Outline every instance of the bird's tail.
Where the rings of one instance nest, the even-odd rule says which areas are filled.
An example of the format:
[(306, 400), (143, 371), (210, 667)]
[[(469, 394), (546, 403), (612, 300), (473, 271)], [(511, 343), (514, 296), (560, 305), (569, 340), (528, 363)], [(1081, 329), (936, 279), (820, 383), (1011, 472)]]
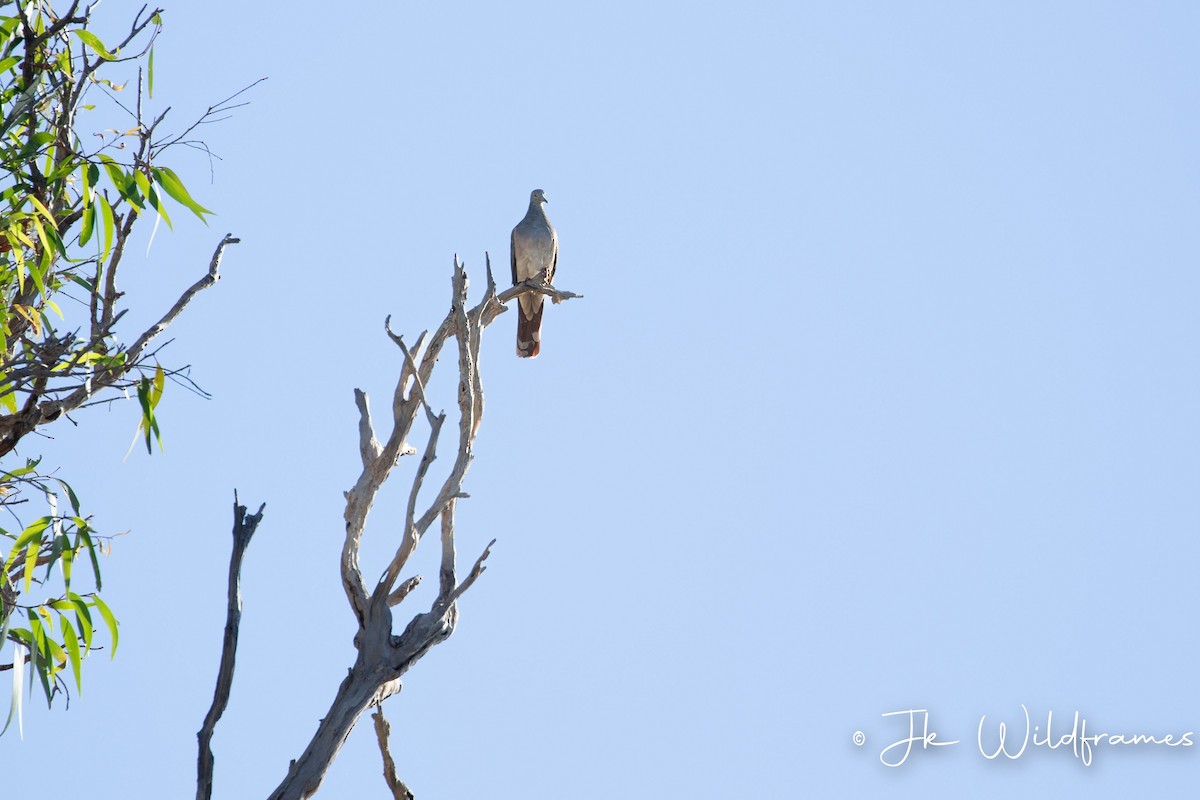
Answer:
[(523, 308), (518, 307), (518, 323), (516, 351), (518, 356), (524, 358), (536, 357), (540, 351), (540, 333), (544, 303), (540, 298), (532, 312), (532, 317), (527, 317)]

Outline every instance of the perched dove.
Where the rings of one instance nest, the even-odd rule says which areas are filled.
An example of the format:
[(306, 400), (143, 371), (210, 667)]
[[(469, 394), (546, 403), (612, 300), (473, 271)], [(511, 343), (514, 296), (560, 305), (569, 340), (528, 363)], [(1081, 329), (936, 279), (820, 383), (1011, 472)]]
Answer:
[[(556, 232), (546, 216), (543, 206), (547, 201), (543, 190), (537, 188), (531, 194), (528, 212), (512, 231), (511, 242), (511, 260), (514, 285), (536, 277), (544, 271), (547, 284), (552, 281), (557, 261), (558, 243)], [(525, 358), (537, 357), (540, 350), (540, 335), (544, 298), (542, 294), (525, 294), (518, 299), (517, 356)]]

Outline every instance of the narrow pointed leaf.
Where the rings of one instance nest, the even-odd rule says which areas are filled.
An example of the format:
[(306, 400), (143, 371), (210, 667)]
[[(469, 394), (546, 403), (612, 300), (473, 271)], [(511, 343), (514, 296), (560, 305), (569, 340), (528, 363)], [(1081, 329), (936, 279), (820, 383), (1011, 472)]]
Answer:
[(150, 184), (149, 180), (141, 170), (134, 169), (132, 173), (135, 183), (138, 189), (144, 197), (148, 197), (150, 193)]
[(86, 245), (93, 233), (96, 217), (94, 204), (88, 204), (84, 209), (82, 216), (79, 238), (79, 242), (80, 246)]
[(114, 220), (114, 213), (106, 197), (102, 194), (98, 194), (96, 199), (100, 209), (101, 222), (104, 230), (103, 246), (101, 252), (101, 262), (107, 261), (111, 252), (113, 242), (115, 225)]
[(56, 479), (67, 494), (72, 510), (77, 517), (80, 513), (80, 503), (78, 498), (72, 487), (64, 480), (60, 479)]
[(73, 627), (67, 618), (63, 616), (60, 621), (63, 632), (64, 642), (78, 691), (82, 691), (80, 666), (81, 658), (78, 638)]
[(163, 204), (160, 199), (157, 189), (151, 186), (148, 194), (151, 205), (159, 215), (167, 224), (169, 228), (173, 231), (173, 224)]
[(79, 536), (87, 547), (96, 582), (96, 586), (98, 590), (102, 589), (101, 573), (100, 569), (95, 545), (87, 529), (81, 528), (79, 532)]
[(85, 646), (89, 651), (92, 647), (93, 625), (89, 609), (85, 600), (80, 596), (73, 592), (68, 592), (68, 596), (74, 607), (76, 614), (76, 622), (83, 636)]
[(33, 575), (36, 568), (37, 556), (40, 546), (40, 539), (29, 544), (25, 554), (24, 573), (24, 587), (23, 591), (27, 593), (31, 590)]
[(205, 220), (204, 214), (212, 214), (213, 212), (203, 207), (192, 198), (176, 174), (167, 167), (159, 167), (152, 170), (156, 180), (171, 198), (188, 208), (201, 219)]
[(71, 32), (75, 34), (82, 42), (103, 59), (111, 61), (115, 59), (116, 55), (109, 51), (98, 37), (89, 31), (81, 29), (73, 29)]
[(101, 599), (98, 595), (92, 595), (93, 606), (99, 611), (106, 624), (113, 642), (113, 649), (110, 657), (114, 659), (118, 645), (118, 624), (116, 619), (109, 608)]

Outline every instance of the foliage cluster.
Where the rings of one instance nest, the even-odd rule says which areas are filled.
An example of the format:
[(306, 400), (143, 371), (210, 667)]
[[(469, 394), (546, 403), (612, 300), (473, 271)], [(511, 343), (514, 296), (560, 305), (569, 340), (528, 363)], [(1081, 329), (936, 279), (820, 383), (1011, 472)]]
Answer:
[[(100, 559), (109, 541), (96, 531), (68, 482), (18, 447), (30, 434), (85, 407), (137, 395), (146, 448), (160, 435), (155, 411), (168, 377), (187, 380), (180, 371), (163, 368), (150, 345), (164, 326), (162, 322), (124, 344), (118, 327), (123, 314), (118, 273), (132, 231), (144, 220), (172, 225), (168, 200), (203, 218), (210, 213), (193, 199), (178, 175), (160, 160), (172, 145), (203, 146), (187, 138), (196, 126), (170, 137), (157, 134), (166, 112), (150, 118), (148, 109), (154, 90), (154, 42), (162, 27), (161, 11), (142, 8), (124, 35), (103, 42), (90, 28), (90, 11), (76, 0), (59, 15), (43, 0), (0, 1), (0, 504), (7, 513), (0, 524), (0, 670), (13, 670), (13, 700), (4, 729), (20, 715), (23, 678), (40, 685), (48, 703), (68, 691), (67, 670), (80, 690), (82, 661), (92, 651), (106, 646), (115, 655), (118, 641), (117, 620), (101, 597)], [(196, 124), (225, 109), (217, 105)], [(26, 508), (43, 509), (34, 519)]]

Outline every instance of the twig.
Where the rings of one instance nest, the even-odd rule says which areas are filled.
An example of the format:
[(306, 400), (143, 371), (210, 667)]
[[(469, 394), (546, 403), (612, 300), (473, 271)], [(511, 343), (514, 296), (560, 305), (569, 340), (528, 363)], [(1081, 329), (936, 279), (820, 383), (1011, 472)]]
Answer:
[(399, 584), (401, 585), (388, 597), (388, 605), (393, 606), (397, 605), (404, 600), (407, 595), (421, 583), (422, 579), (420, 575), (416, 575)]
[(448, 599), (450, 603), (454, 602), (468, 590), (482, 573), (486, 571), (486, 567), (484, 563), (491, 553), (491, 549), (496, 543), (497, 539), (492, 539), (478, 558), (467, 578), (452, 591)]
[(175, 144), (186, 143), (185, 138), (198, 126), (205, 123), (219, 121), (208, 118), (248, 104), (242, 103), (231, 105), (226, 105), (233, 100), (269, 78), (265, 76), (249, 84), (223, 100), (211, 106), (194, 122), (186, 129), (175, 137), (154, 146), (154, 154), (158, 155)]

